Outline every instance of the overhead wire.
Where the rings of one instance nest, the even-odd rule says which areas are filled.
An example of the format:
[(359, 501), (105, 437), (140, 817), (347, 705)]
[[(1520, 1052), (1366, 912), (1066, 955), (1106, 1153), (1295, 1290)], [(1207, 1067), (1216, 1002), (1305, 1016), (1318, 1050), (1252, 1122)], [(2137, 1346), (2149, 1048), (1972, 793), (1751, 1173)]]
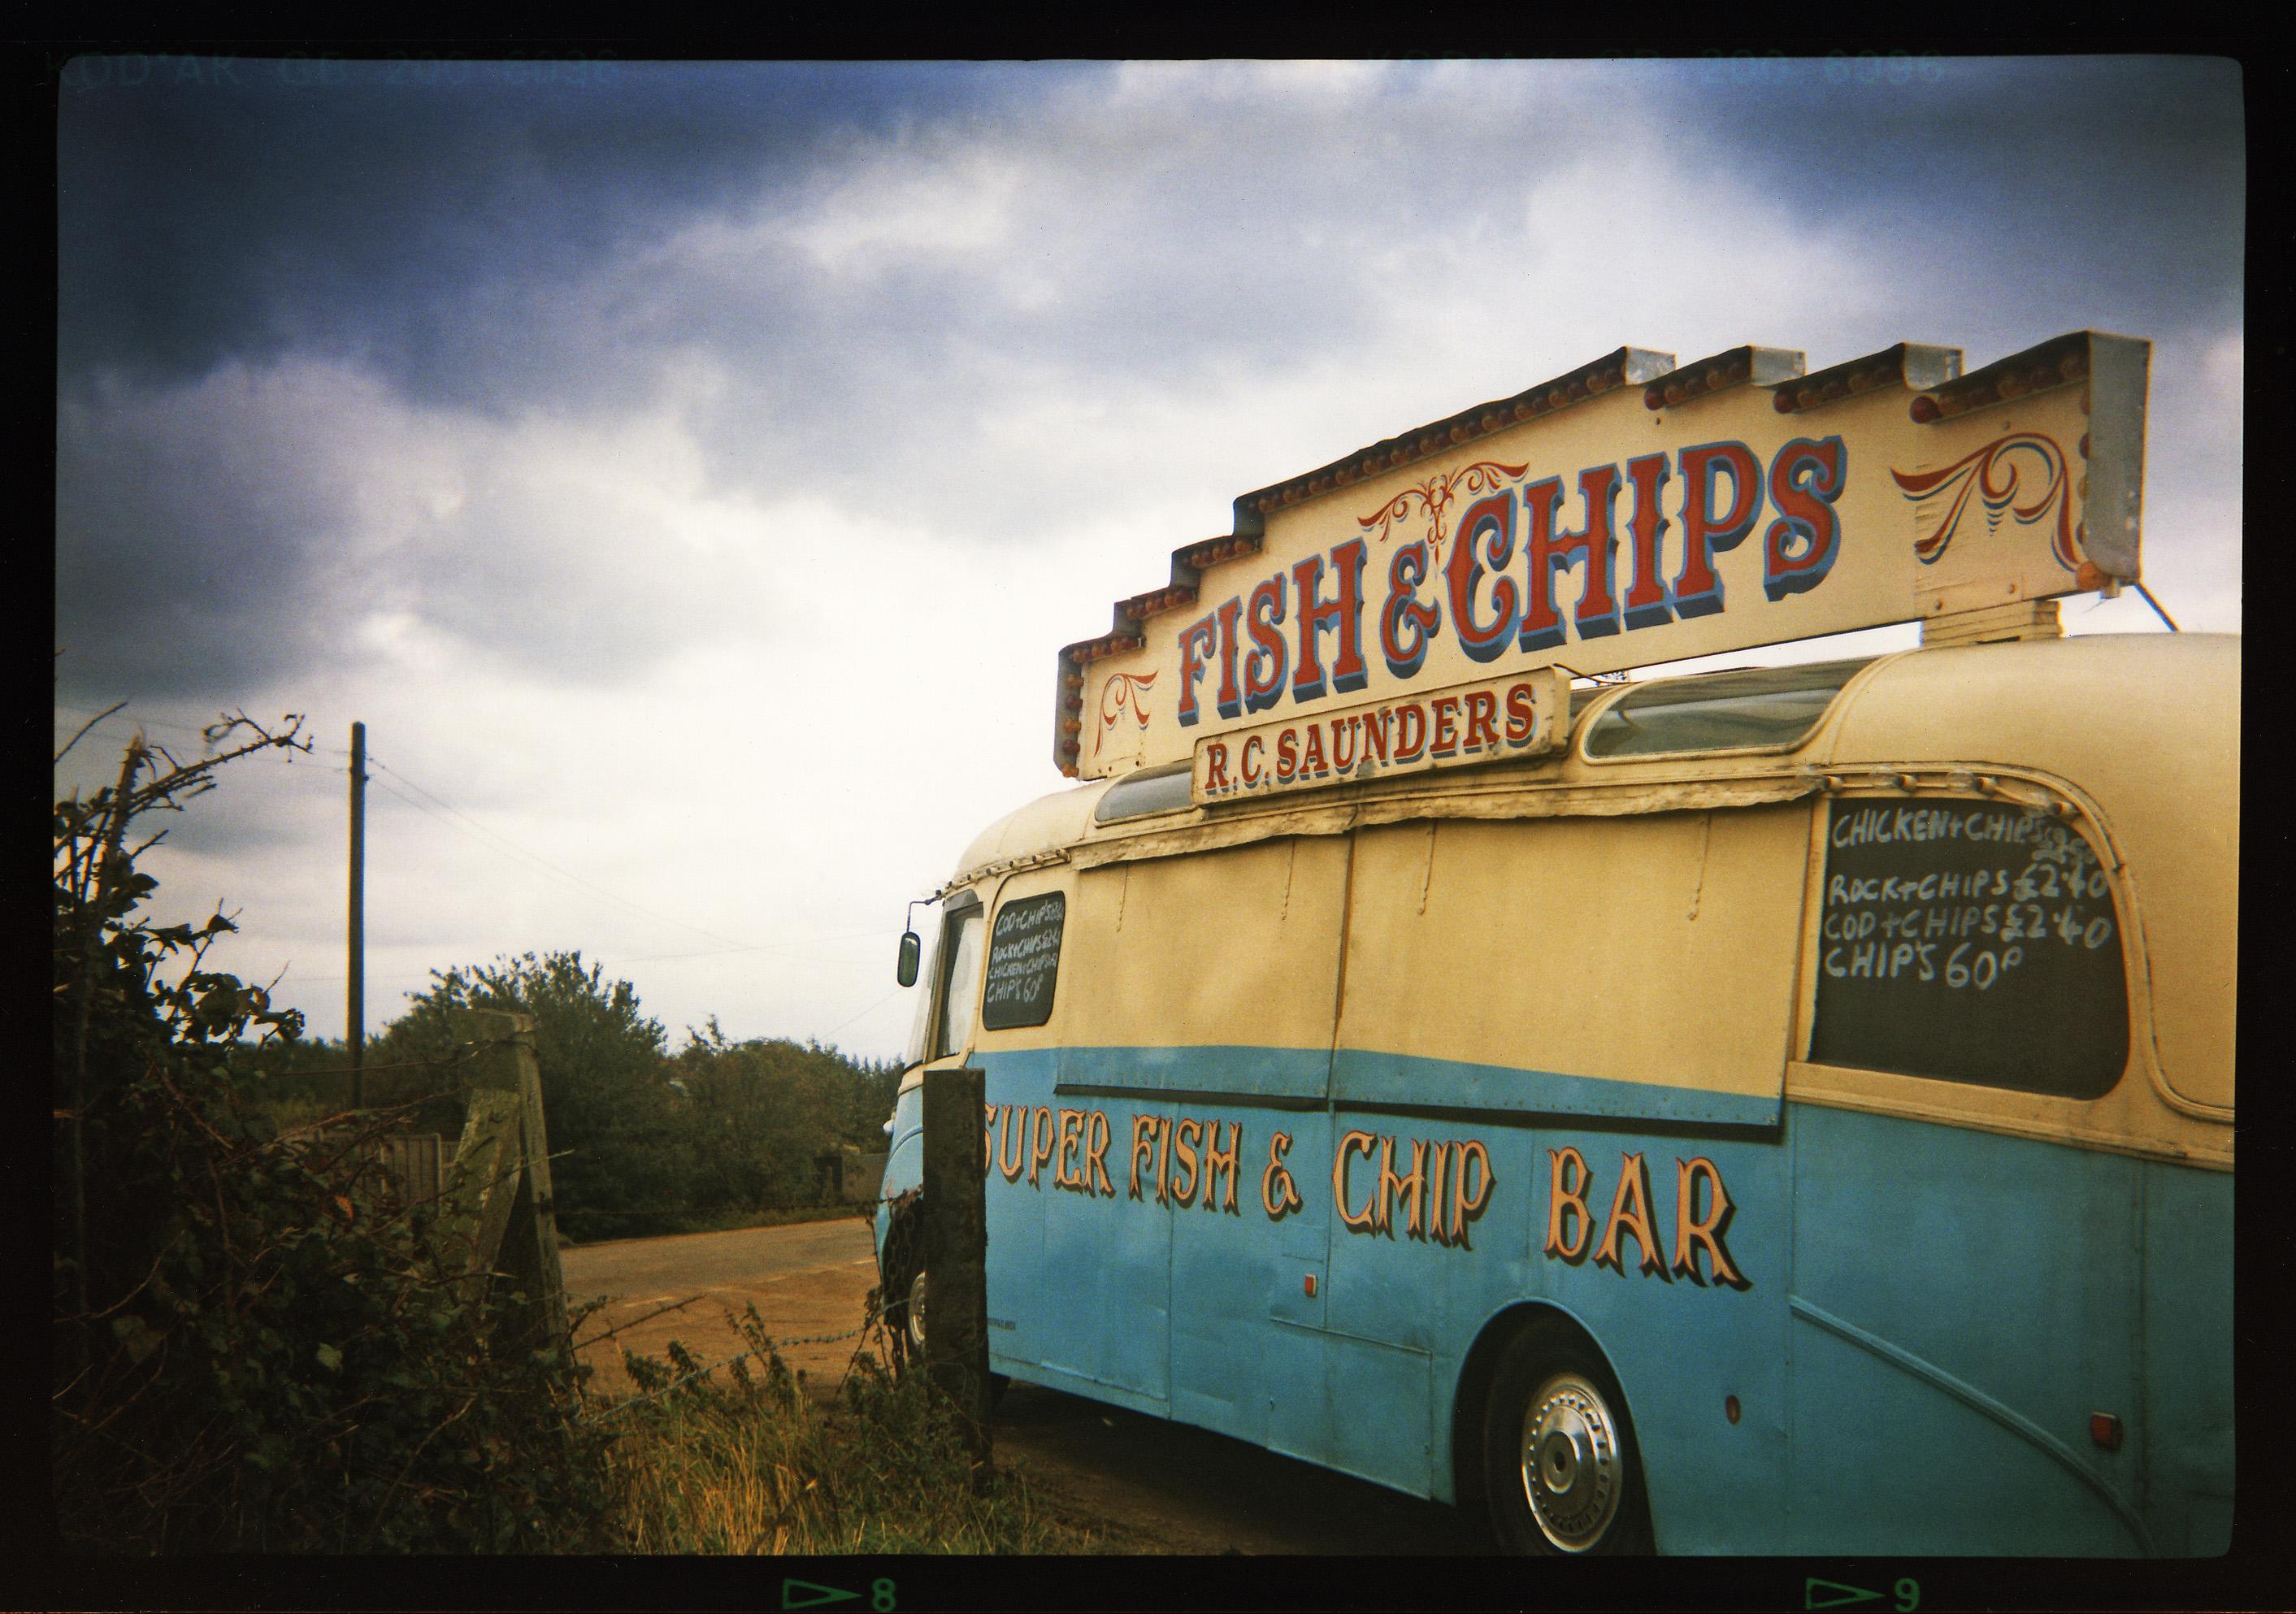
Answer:
[[(370, 767), (386, 773), (453, 815), (441, 821), (485, 838), (488, 843), (588, 893), (646, 917), (703, 936), (734, 950), (749, 950), (757, 946), (648, 908), (589, 882), (490, 829), (370, 752), (367, 758)], [(437, 818), (442, 815), (379, 779), (372, 781), (398, 799)]]
[[(865, 939), (882, 939), (879, 929), (835, 936), (791, 938), (769, 943), (745, 943), (638, 904), (586, 881), (490, 827), (369, 751), (369, 781), (390, 796), (477, 840), (480, 845), (604, 901), (655, 922), (671, 925), (722, 944), (719, 947), (677, 954), (640, 955), (622, 961), (627, 964), (678, 962), (748, 953), (784, 954)], [(83, 734), (117, 728), (156, 728), (205, 737), (206, 727), (163, 719), (134, 719), (116, 712), (90, 712), (58, 706), (58, 728), (65, 716), (98, 718), (80, 731)], [(890, 992), (832, 1030), (832, 1036), (890, 1000)], [(312, 743), (311, 750), (348, 759), (353, 755), (348, 748)], [(299, 976), (306, 983), (343, 979), (347, 971)], [(412, 972), (373, 978), (380, 984), (422, 979), (422, 974)], [(392, 786), (391, 779), (415, 793), (412, 796)]]
[(873, 1003), (832, 1029), (823, 1040), (826, 1042), (846, 1028), (881, 1008), (905, 988), (897, 986)]

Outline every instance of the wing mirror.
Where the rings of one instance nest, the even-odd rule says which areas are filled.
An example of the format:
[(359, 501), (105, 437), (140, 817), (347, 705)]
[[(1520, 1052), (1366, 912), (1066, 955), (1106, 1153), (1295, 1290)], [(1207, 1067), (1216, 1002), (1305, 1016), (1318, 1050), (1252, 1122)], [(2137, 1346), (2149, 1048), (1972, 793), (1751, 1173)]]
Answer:
[(914, 987), (918, 978), (921, 953), (921, 939), (914, 930), (907, 930), (900, 937), (896, 980), (901, 987)]

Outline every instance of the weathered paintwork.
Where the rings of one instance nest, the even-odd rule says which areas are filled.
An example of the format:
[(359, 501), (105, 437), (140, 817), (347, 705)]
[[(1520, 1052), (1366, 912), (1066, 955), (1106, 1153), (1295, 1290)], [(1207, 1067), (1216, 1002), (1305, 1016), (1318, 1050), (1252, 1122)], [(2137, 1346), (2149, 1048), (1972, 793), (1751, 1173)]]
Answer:
[[(1225, 1431), (1423, 1495), (1455, 1497), (1480, 1344), (1540, 1305), (1578, 1320), (1616, 1371), (1641, 1450), (1658, 1547), (1668, 1552), (2209, 1553), (2225, 1550), (2231, 1521), (2231, 1201), (2239, 641), (2160, 635), (1925, 650), (1882, 659), (1857, 675), (1792, 750), (1589, 761), (1579, 748), (1595, 703), (1561, 756), (1095, 824), (1096, 783), (1024, 807), (982, 835), (958, 870), (992, 913), (1018, 896), (1067, 892), (1070, 925), (1050, 1021), (936, 1051), (988, 1072), (991, 1353), (996, 1370)], [(2078, 824), (2108, 869), (2128, 985), (2128, 1067), (2103, 1096), (2085, 1101), (1808, 1063), (1822, 825), (1831, 803), (1979, 799), (2047, 807)], [(914, 1090), (897, 1110), (888, 1193), (916, 1181)], [(1206, 1123), (1224, 1155), (1211, 1205), (1201, 1195)], [(2118, 1451), (2091, 1439), (2093, 1413), (2120, 1419)]]
[[(1062, 650), (1056, 691), (1054, 757), (1066, 774), (1096, 778), (1193, 756), (1200, 798), (1320, 780), (1337, 761), (1388, 770), (1390, 747), (1423, 766), (1462, 756), (1504, 756), (1532, 741), (1529, 674), (1556, 667), (1584, 676), (1890, 623), (1964, 618), (2137, 579), (2148, 343), (2084, 331), (2054, 340), (1962, 378), (1958, 350), (1902, 346), (1805, 378), (1800, 355), (1745, 348), (1676, 369), (1669, 356), (1626, 348), (1555, 381), (1413, 431), (1235, 502), (1233, 533), (1177, 552), (1167, 586), (1117, 603), (1110, 634)], [(1500, 716), (1521, 694), (1520, 725)]]

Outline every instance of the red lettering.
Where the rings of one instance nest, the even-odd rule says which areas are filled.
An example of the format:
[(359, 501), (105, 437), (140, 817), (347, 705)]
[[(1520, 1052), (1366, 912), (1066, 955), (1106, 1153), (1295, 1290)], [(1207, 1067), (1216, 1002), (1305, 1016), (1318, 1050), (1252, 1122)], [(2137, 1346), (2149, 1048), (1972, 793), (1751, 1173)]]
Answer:
[(1769, 497), (1782, 517), (1768, 527), (1765, 536), (1765, 594), (1773, 601), (1813, 588), (1831, 570), (1839, 545), (1840, 528), (1833, 504), (1845, 486), (1846, 452), (1841, 438), (1836, 436), (1819, 441), (1798, 438), (1785, 445), (1774, 460), (1768, 478)]
[(1496, 725), (1497, 697), (1489, 691), (1472, 691), (1464, 695), (1466, 719), (1463, 742), (1464, 749), (1470, 751), (1496, 746), (1497, 740)]
[(1612, 595), (1612, 555), (1615, 545), (1613, 508), (1618, 485), (1617, 466), (1604, 465), (1582, 471), (1578, 480), (1586, 512), (1586, 526), (1576, 533), (1557, 530), (1556, 515), (1562, 496), (1560, 479), (1548, 478), (1524, 489), (1529, 513), (1529, 533), (1526, 546), (1529, 561), (1529, 586), (1519, 640), (1526, 650), (1561, 644), (1566, 636), (1551, 596), (1555, 569), (1576, 555), (1584, 564), (1584, 582), (1572, 620), (1582, 638), (1616, 631), (1616, 607)]
[(1456, 748), (1456, 719), (1460, 702), (1457, 697), (1441, 695), (1430, 702), (1433, 714), (1433, 740), (1431, 750), (1432, 755), (1442, 756), (1451, 754)]
[(1262, 736), (1254, 733), (1245, 739), (1241, 750), (1239, 770), (1241, 782), (1247, 787), (1258, 786), (1263, 775), (1259, 755), (1262, 749)]
[(1259, 584), (1250, 595), (1249, 619), (1250, 635), (1255, 648), (1246, 659), (1243, 672), (1243, 692), (1246, 707), (1252, 711), (1265, 710), (1277, 703), (1286, 679), (1288, 650), (1278, 626), (1285, 618), (1284, 578), (1280, 575)]
[(1237, 623), (1241, 610), (1241, 602), (1233, 598), (1219, 607), (1217, 613), (1220, 675), (1217, 707), (1223, 717), (1234, 717), (1241, 713), (1241, 698), (1237, 682)]
[(1390, 561), (1389, 594), (1381, 614), (1381, 650), (1391, 674), (1401, 679), (1416, 674), (1441, 617), (1437, 607), (1418, 602), (1415, 587), (1428, 574), (1428, 553), (1423, 540), (1398, 547)]
[(1374, 758), (1382, 765), (1388, 762), (1390, 751), (1390, 726), (1393, 720), (1392, 709), (1382, 709), (1366, 716), (1363, 727), (1364, 752), (1366, 762)]
[(1504, 493), (1488, 496), (1470, 506), (1458, 522), (1452, 553), (1446, 566), (1453, 626), (1464, 651), (1473, 660), (1483, 663), (1497, 657), (1513, 639), (1519, 619), (1520, 600), (1516, 584), (1511, 578), (1500, 577), (1493, 587), (1494, 620), (1486, 627), (1475, 623), (1474, 595), (1483, 567), (1477, 552), (1484, 535), (1490, 536), (1490, 567), (1495, 572), (1506, 567), (1513, 550), (1513, 495)]
[(1275, 776), (1279, 782), (1288, 782), (1299, 770), (1299, 760), (1297, 730), (1287, 726), (1277, 735)]
[(1506, 720), (1505, 737), (1510, 744), (1519, 746), (1528, 743), (1536, 729), (1535, 692), (1531, 685), (1518, 684), (1506, 690)]
[(1181, 662), (1180, 691), (1176, 710), (1177, 721), (1185, 725), (1193, 725), (1201, 720), (1196, 694), (1205, 667), (1217, 648), (1218, 634), (1214, 617), (1207, 616), (1181, 632), (1178, 642)]
[(1426, 739), (1426, 712), (1419, 703), (1412, 702), (1395, 709), (1396, 725), (1394, 758), (1398, 763), (1415, 759), (1424, 749)]
[[(1723, 590), (1710, 563), (1713, 553), (1734, 547), (1751, 530), (1760, 504), (1760, 470), (1751, 451), (1742, 443), (1724, 442), (1685, 449), (1680, 455), (1680, 467), (1685, 486), (1684, 521), (1686, 551), (1684, 568), (1674, 586), (1676, 610), (1684, 617), (1711, 614), (1723, 609)], [(1732, 503), (1726, 515), (1713, 511), (1715, 474), (1726, 470), (1733, 484)]]
[(1224, 741), (1212, 741), (1206, 747), (1206, 766), (1205, 790), (1209, 792), (1224, 791), (1229, 788), (1226, 774), (1227, 749)]
[(1660, 544), (1666, 523), (1660, 506), (1661, 493), (1669, 473), (1667, 456), (1661, 454), (1631, 458), (1625, 466), (1636, 496), (1628, 528), (1634, 563), (1633, 580), (1624, 598), (1626, 625), (1631, 628), (1660, 625), (1673, 619), (1669, 594), (1660, 571)]
[(1320, 653), (1320, 635), (1326, 631), (1337, 632), (1338, 646), (1330, 672), (1330, 688), (1343, 692), (1362, 688), (1368, 680), (1360, 646), (1361, 580), (1367, 553), (1364, 541), (1356, 538), (1333, 547), (1329, 554), (1335, 578), (1336, 597), (1327, 602), (1317, 597), (1324, 564), (1322, 557), (1312, 556), (1293, 566), (1292, 573), (1299, 602), (1297, 611), (1299, 645), (1292, 685), (1295, 700), (1312, 700), (1325, 693), (1325, 674)]

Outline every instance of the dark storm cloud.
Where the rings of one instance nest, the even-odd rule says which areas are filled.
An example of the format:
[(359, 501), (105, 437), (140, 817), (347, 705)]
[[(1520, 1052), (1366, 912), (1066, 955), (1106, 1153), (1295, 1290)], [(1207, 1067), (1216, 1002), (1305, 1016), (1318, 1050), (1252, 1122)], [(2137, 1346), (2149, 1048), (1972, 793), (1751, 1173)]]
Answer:
[[(1734, 60), (1679, 65), (1668, 75), (1680, 88), (1674, 125), (1685, 162), (1756, 174), (1811, 218), (1850, 225), (1899, 260), (1913, 296), (1946, 285), (1977, 291), (1988, 275), (2019, 302), (2069, 309), (2068, 329), (2103, 309), (2149, 310), (2146, 335), (2238, 327), (2245, 198), (2243, 77), (2238, 62), (2210, 58), (2070, 57), (2041, 59), (1873, 58), (1804, 65)], [(1730, 228), (1726, 217), (1685, 221), (1685, 236)]]
[[(131, 694), (144, 700), (218, 691), (223, 700), (280, 671), (306, 663), (340, 626), (319, 584), (355, 494), (343, 464), (309, 455), (299, 475), (277, 475), (233, 441), (234, 426), (269, 411), (229, 383), (193, 397), (126, 410), (111, 388), (63, 405), (58, 432), (56, 623), (60, 687), (105, 702)], [(265, 429), (279, 437), (294, 443), (295, 423), (272, 419)]]
[[(506, 65), (242, 61), (187, 72), (164, 59), (135, 69), (90, 57), (66, 71), (59, 118), (60, 365), (67, 385), (106, 365), (147, 381), (193, 378), (229, 357), (263, 359), (293, 348), (343, 353), (384, 370), (419, 399), (490, 402), (521, 396), (554, 342), (547, 294), (630, 241), (652, 236), (728, 198), (768, 189), (865, 135), (895, 131), (919, 119), (952, 117), (1010, 88), (1005, 73), (928, 64), (590, 65), (585, 76), (526, 64), (514, 83)], [(473, 334), (506, 324), (504, 338), (472, 349)], [(1032, 83), (1072, 76), (1080, 70), (1037, 70)]]
[[(916, 521), (944, 539), (1010, 545), (1182, 447), (1201, 468), (1231, 446), (1179, 439), (1190, 398), (1233, 423), (1254, 381), (1327, 373), (1365, 393), (1363, 441), (1425, 416), (1394, 406), (1398, 330), (1492, 330), (1518, 354), (1487, 392), (1520, 386), (1624, 340), (1679, 345), (1687, 333), (1623, 318), (1621, 283), (1726, 311), (1807, 288), (1808, 315), (1717, 336), (1807, 346), (1822, 364), (1904, 337), (1964, 345), (1973, 362), (2088, 324), (2198, 347), (2239, 330), (2242, 134), (2237, 69), (2214, 61), (2072, 60), (1883, 65), (1522, 64), (1308, 73), (1054, 66), (622, 66), (610, 82), (522, 84), (472, 63), (458, 85), (390, 66), (239, 64), (231, 84), (152, 70), (140, 86), (66, 82), (61, 140), (59, 632), (130, 685), (232, 687), (335, 652), (354, 609), (396, 610), (551, 678), (604, 681), (710, 627), (735, 594), (647, 504), (554, 487), (550, 465), (499, 472), (496, 438), (458, 457), (454, 438), (546, 417), (613, 457), (612, 422), (664, 419), (701, 452), (701, 493)], [(1624, 225), (1662, 206), (1676, 256), (1604, 265)], [(1238, 471), (1239, 489), (1354, 446), (1318, 438), (1302, 459)], [(1572, 173), (1568, 207), (1528, 216), (1543, 184)], [(1578, 298), (1604, 295), (1602, 332), (1580, 344)], [(1756, 253), (1733, 206), (1767, 209)], [(774, 532), (799, 561), (813, 534)]]

